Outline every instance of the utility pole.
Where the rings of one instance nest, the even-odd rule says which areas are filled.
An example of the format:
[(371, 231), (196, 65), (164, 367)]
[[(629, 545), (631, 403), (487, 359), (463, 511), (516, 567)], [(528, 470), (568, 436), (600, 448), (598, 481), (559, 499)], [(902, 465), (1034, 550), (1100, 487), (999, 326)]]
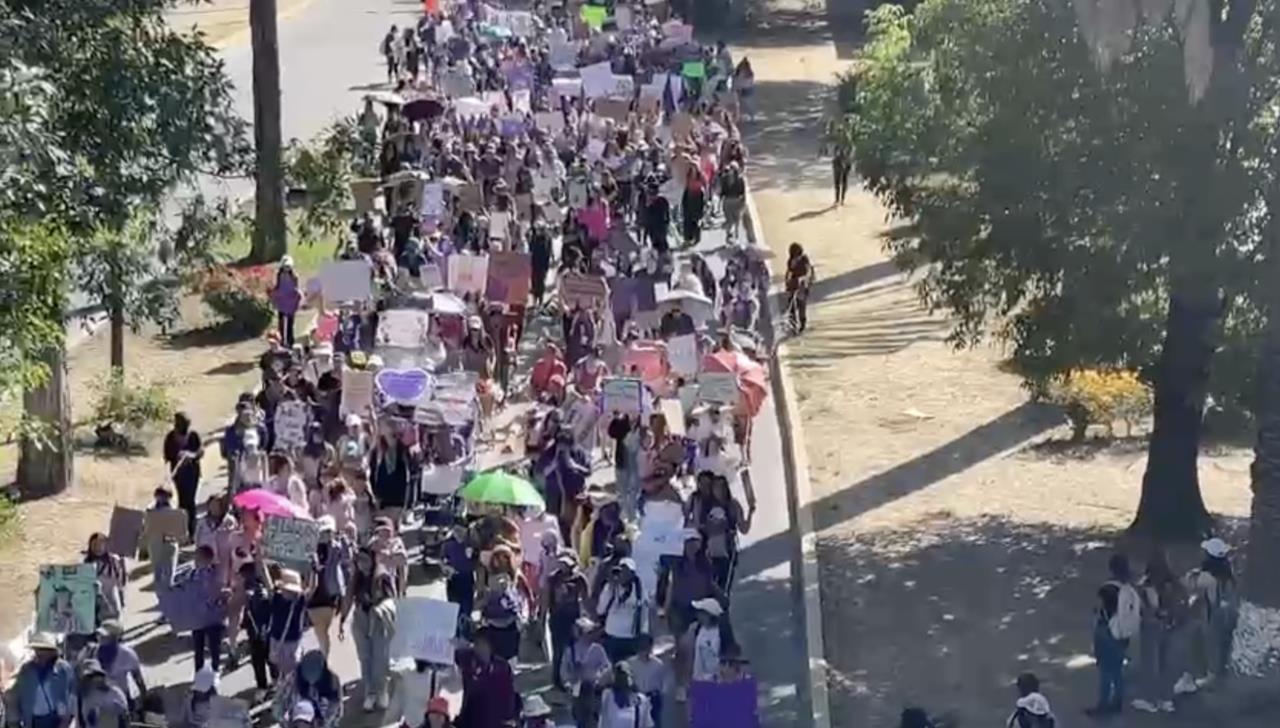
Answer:
[(280, 67), (277, 28), (277, 0), (250, 0), (250, 19), (253, 59), (254, 132), (256, 155), (255, 221), (250, 258), (253, 262), (262, 263), (278, 260), (286, 253), (286, 234), (282, 164)]

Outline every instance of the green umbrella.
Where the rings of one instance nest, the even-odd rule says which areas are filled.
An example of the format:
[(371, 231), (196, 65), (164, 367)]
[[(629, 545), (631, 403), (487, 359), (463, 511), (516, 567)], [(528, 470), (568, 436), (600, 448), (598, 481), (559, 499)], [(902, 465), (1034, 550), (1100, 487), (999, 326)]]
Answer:
[(504, 505), (545, 507), (544, 499), (534, 485), (524, 479), (501, 470), (481, 473), (473, 477), (460, 492), (461, 497), (470, 501)]

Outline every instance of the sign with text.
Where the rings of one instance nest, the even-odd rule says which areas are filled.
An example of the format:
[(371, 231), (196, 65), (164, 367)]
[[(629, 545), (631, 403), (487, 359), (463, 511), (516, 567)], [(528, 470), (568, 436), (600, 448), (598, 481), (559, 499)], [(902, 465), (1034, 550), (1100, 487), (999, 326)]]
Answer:
[(345, 369), (342, 374), (342, 395), (340, 409), (343, 414), (353, 414), (364, 415), (373, 406), (373, 373), (368, 371), (349, 369)]
[(449, 257), (447, 267), (448, 289), (457, 293), (463, 293), (482, 294), (485, 290), (488, 280), (488, 265), (489, 259), (487, 255), (480, 255), (458, 254)]
[(701, 401), (724, 405), (732, 405), (738, 403), (739, 395), (736, 374), (724, 372), (704, 372), (698, 376), (698, 396)]
[(306, 430), (310, 417), (310, 410), (306, 403), (298, 400), (283, 401), (278, 405), (274, 421), (275, 443), (277, 447), (290, 448), (300, 448), (306, 443)]
[(643, 405), (644, 387), (641, 379), (629, 378), (612, 377), (604, 379), (602, 383), (603, 399), (603, 411), (610, 415), (615, 412), (632, 415), (640, 415)]
[(489, 301), (500, 302), (516, 306), (524, 306), (530, 293), (532, 277), (530, 256), (526, 253), (512, 252), (490, 252), (487, 276), (486, 297)]
[(173, 508), (165, 509), (151, 509), (146, 511), (144, 515), (144, 537), (148, 544), (163, 538), (167, 538), (177, 541), (181, 541), (187, 537), (187, 517), (184, 510)]
[(678, 375), (688, 378), (696, 375), (699, 369), (697, 338), (693, 333), (669, 338), (666, 343), (668, 359), (672, 370)]
[(37, 594), (37, 630), (62, 634), (91, 634), (96, 627), (97, 566), (93, 564), (78, 564), (74, 565), (49, 565), (40, 567)]
[(423, 597), (406, 597), (398, 600), (395, 632), (392, 642), (391, 659), (409, 657), (435, 663), (452, 664), (454, 660), (454, 642), (457, 632), (459, 607), (456, 603)]
[(266, 558), (279, 562), (291, 568), (303, 571), (309, 570), (319, 541), (319, 526), (315, 521), (291, 518), (271, 517), (267, 519), (263, 539), (263, 548)]
[(685, 530), (685, 519), (682, 504), (678, 502), (662, 501), (647, 501), (644, 507), (644, 513), (641, 523), (636, 548), (666, 556), (678, 556), (682, 554)]
[(567, 309), (580, 308), (594, 308), (603, 306), (608, 296), (608, 287), (604, 276), (575, 273), (565, 273), (560, 278), (558, 284), (561, 300)]

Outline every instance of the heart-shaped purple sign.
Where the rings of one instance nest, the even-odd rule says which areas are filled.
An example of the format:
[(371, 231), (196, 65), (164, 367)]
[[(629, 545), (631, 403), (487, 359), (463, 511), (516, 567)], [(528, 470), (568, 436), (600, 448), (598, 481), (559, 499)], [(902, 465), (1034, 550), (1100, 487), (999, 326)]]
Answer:
[(414, 405), (424, 401), (428, 398), (431, 382), (431, 376), (423, 369), (416, 368), (412, 369), (385, 369), (378, 372), (375, 378), (375, 382), (380, 392), (390, 401), (403, 404)]

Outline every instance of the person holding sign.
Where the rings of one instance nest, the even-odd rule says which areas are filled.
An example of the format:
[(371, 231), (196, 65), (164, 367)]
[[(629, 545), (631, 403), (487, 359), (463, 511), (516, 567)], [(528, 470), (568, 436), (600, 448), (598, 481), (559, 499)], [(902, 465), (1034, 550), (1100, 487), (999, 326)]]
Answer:
[(85, 554), (84, 563), (94, 565), (97, 572), (98, 590), (97, 617), (99, 621), (118, 619), (124, 609), (125, 594), (127, 590), (128, 574), (124, 559), (108, 551), (108, 537), (100, 532), (90, 536)]

